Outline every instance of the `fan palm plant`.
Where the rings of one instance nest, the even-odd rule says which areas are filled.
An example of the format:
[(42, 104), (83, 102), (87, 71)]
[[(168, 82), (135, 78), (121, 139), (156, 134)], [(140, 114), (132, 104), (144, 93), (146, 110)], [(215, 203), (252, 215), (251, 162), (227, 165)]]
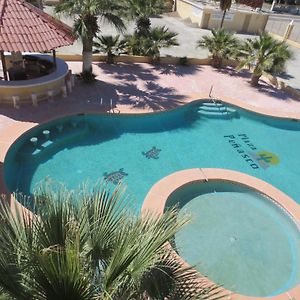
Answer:
[(159, 61), (160, 55), (160, 49), (163, 48), (168, 48), (174, 46), (178, 46), (179, 44), (176, 38), (177, 34), (177, 33), (171, 31), (167, 28), (165, 26), (161, 27), (157, 26), (158, 27), (151, 28), (149, 34), (149, 35), (145, 40), (144, 44), (144, 48), (145, 54), (151, 57), (155, 61)]
[(226, 13), (230, 8), (232, 3), (232, 0), (220, 0), (220, 8), (222, 12), (223, 10), (222, 21), (221, 19), (220, 29), (224, 28), (223, 27), (223, 25)]
[(165, 26), (161, 27), (157, 26), (158, 27), (151, 28), (147, 36), (141, 36), (136, 34), (125, 36), (127, 48), (127, 52), (134, 55), (150, 56), (154, 61), (159, 61), (160, 55), (160, 48), (167, 48), (179, 45), (177, 39), (176, 40), (177, 33), (170, 31)]
[(238, 70), (240, 70), (246, 66), (250, 66), (252, 68), (251, 83), (254, 86), (258, 85), (259, 80), (264, 71), (273, 74), (277, 74), (284, 71), (286, 61), (292, 57), (292, 52), (288, 49), (288, 45), (284, 42), (281, 42), (276, 40), (266, 33), (261, 33), (259, 38), (251, 39), (247, 39), (241, 47), (238, 53), (238, 58), (241, 60), (238, 66)]
[(123, 22), (120, 17), (116, 13), (119, 8), (120, 8), (116, 0), (91, 0), (87, 1), (77, 0), (62, 0), (55, 6), (55, 11), (58, 13), (62, 13), (75, 18), (74, 25), (74, 32), (81, 38), (83, 46), (82, 54), (83, 58), (82, 72), (85, 73), (87, 72), (92, 73), (92, 61), (93, 39), (100, 30), (98, 20), (100, 18), (112, 24), (121, 32), (125, 27)]
[(128, 213), (128, 199), (124, 194), (124, 190), (120, 185), (110, 191), (105, 186), (95, 190), (91, 193), (42, 190), (36, 195), (34, 208), (31, 214), (23, 210), (12, 211), (8, 206), (1, 204), (0, 227), (0, 292), (6, 292), (12, 299), (67, 300), (122, 300), (133, 299), (138, 300), (151, 299), (220, 299), (219, 288), (208, 284), (204, 279), (200, 280), (192, 269), (183, 269), (166, 244), (187, 221), (186, 217), (178, 220), (176, 210), (170, 210), (160, 217), (149, 214), (139, 217)]
[(197, 47), (206, 48), (208, 49), (212, 56), (212, 65), (215, 67), (222, 67), (222, 60), (231, 58), (234, 54), (239, 44), (238, 40), (234, 36), (233, 34), (229, 32), (224, 29), (220, 29), (216, 30), (212, 29), (212, 36), (210, 35), (203, 36), (200, 40), (197, 41)]
[(125, 15), (126, 15), (132, 19), (136, 20), (136, 35), (147, 36), (150, 31), (151, 23), (150, 16), (162, 13), (164, 9), (165, 5), (165, 0), (127, 0), (123, 1), (124, 5), (124, 11)]
[(114, 63), (114, 56), (119, 54), (124, 51), (126, 46), (126, 42), (124, 39), (120, 41), (120, 36), (118, 35), (114, 36), (108, 35), (104, 35), (100, 36), (97, 36), (96, 40), (94, 42), (94, 49), (95, 47), (94, 53), (96, 53), (103, 52), (107, 54), (107, 63), (111, 64)]
[(126, 53), (132, 55), (141, 55), (141, 56), (145, 55), (144, 46), (144, 38), (135, 34), (131, 34), (133, 35), (125, 35), (125, 38), (124, 38), (126, 45)]

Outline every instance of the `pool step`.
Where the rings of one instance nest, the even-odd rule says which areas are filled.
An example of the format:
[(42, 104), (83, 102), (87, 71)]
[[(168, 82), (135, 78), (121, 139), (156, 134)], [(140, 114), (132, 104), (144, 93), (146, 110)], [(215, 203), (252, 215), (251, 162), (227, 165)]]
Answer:
[(232, 118), (231, 114), (230, 114), (227, 112), (216, 112), (202, 111), (198, 111), (201, 116), (209, 118), (218, 119), (228, 119)]
[(202, 101), (201, 106), (210, 107), (214, 107), (218, 106), (219, 107), (223, 107), (224, 105), (220, 102), (214, 102), (216, 103), (212, 102), (203, 102)]
[(200, 106), (199, 111), (214, 112), (222, 112), (226, 111), (226, 107), (224, 106)]
[(230, 119), (236, 117), (238, 117), (238, 113), (235, 109), (225, 106), (223, 103), (219, 102), (205, 102), (201, 103), (198, 109), (198, 113), (203, 117), (218, 119), (218, 118), (225, 119)]

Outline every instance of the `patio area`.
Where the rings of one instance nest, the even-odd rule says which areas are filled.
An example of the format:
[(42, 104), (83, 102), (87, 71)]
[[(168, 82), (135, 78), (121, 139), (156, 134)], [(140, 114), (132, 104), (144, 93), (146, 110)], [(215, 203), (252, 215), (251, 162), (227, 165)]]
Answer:
[[(246, 72), (237, 73), (232, 68), (215, 69), (210, 66), (202, 65), (185, 66), (175, 65), (154, 65), (142, 63), (131, 64), (121, 63), (110, 65), (103, 63), (93, 63), (93, 72), (97, 75), (95, 83), (85, 84), (76, 79), (74, 93), (65, 98), (59, 96), (54, 99), (59, 105), (47, 102), (41, 103), (36, 107), (25, 105), (19, 110), (4, 106), (0, 107), (0, 114), (17, 121), (24, 121), (38, 123), (67, 114), (83, 112), (106, 112), (113, 108), (115, 112), (137, 113), (150, 112), (172, 109), (185, 103), (201, 98), (207, 97), (213, 85), (212, 96), (227, 101), (236, 102), (237, 105), (252, 106), (260, 110), (270, 110), (272, 114), (284, 117), (291, 116), (295, 117), (300, 116), (300, 102), (278, 89), (261, 80), (259, 87), (252, 87), (249, 83), (250, 74)], [(69, 69), (75, 74), (81, 72), (81, 62), (68, 62)]]

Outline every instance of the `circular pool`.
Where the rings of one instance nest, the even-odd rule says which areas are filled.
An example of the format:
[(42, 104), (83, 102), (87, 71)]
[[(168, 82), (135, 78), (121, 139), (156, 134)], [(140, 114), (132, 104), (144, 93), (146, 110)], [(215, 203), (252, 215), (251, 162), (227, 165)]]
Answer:
[(207, 183), (199, 183), (189, 184), (179, 189), (170, 196), (167, 201), (167, 206), (179, 204), (180, 208), (179, 215), (188, 214), (191, 219), (187, 226), (177, 233), (175, 237), (175, 245), (180, 256), (191, 265), (195, 265), (197, 270), (215, 282), (221, 284), (227, 289), (243, 295), (262, 297), (268, 297), (284, 293), (300, 283), (300, 232), (294, 221), (277, 205), (270, 199), (255, 191), (229, 182), (211, 181)]
[(190, 215), (190, 221), (175, 237), (172, 245), (185, 265), (195, 267), (200, 274), (207, 276), (209, 281), (218, 283), (223, 285), (225, 294), (231, 294), (230, 299), (245, 300), (266, 298), (280, 300), (294, 297), (296, 300), (300, 292), (300, 235), (299, 231), (300, 217), (300, 207), (288, 196), (268, 183), (252, 176), (243, 173), (230, 170), (210, 168), (197, 168), (179, 171), (169, 175), (160, 180), (151, 188), (146, 197), (142, 209), (143, 213), (150, 212), (160, 215), (170, 207), (178, 206), (179, 214)]

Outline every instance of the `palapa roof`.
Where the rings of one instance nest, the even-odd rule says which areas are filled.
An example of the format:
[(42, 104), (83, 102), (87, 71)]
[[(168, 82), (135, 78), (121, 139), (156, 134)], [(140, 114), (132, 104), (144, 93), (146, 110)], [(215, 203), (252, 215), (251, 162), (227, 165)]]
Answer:
[(10, 52), (14, 51), (27, 52), (39, 52), (52, 50), (59, 47), (73, 44), (75, 39), (70, 27), (52, 17), (41, 10), (23, 0), (0, 0), (0, 50)]

